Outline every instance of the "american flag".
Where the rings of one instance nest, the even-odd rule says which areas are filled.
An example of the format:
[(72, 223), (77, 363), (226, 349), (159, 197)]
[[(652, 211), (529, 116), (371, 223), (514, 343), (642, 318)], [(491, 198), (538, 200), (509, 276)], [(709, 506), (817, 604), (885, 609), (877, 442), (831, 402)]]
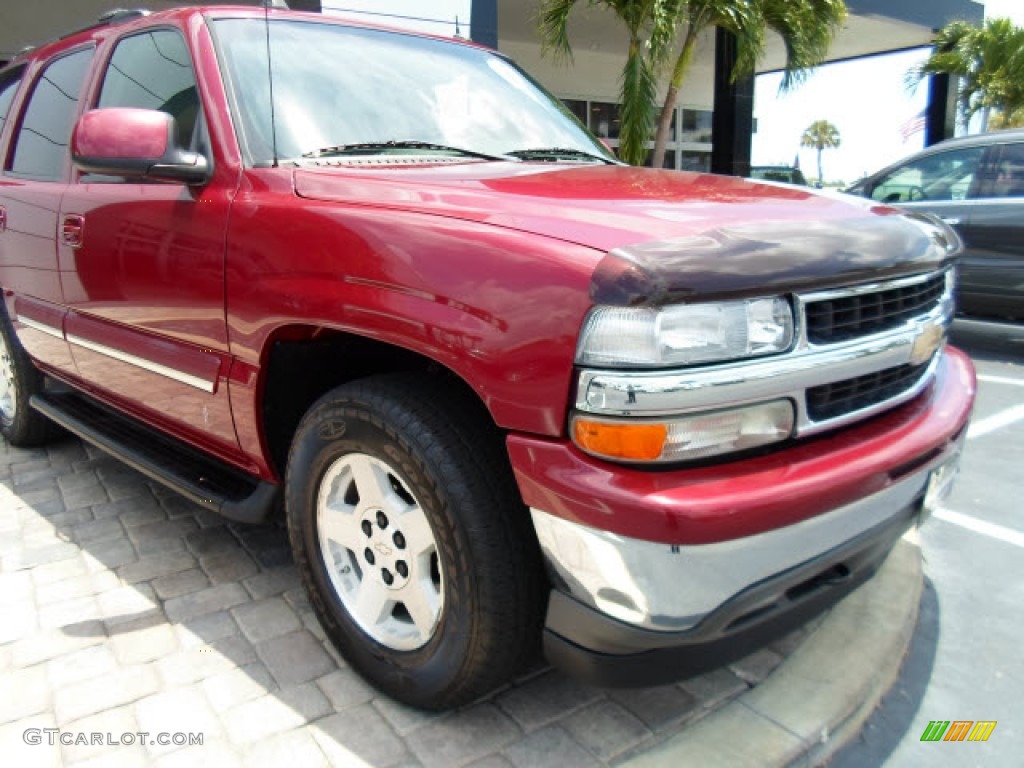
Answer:
[(903, 143), (907, 143), (911, 137), (920, 132), (924, 131), (926, 124), (926, 109), (922, 110), (910, 118), (901, 125), (899, 130), (902, 137)]

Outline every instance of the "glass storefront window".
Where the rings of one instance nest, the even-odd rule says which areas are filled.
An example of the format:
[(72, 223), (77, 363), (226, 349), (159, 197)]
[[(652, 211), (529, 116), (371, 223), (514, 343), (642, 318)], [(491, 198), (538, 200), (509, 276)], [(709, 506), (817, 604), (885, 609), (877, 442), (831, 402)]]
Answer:
[(683, 151), (682, 154), (681, 170), (701, 172), (710, 172), (711, 164), (711, 152), (705, 152)]
[(712, 143), (712, 112), (706, 110), (684, 109), (682, 117), (682, 141), (686, 143)]
[(589, 129), (597, 136), (601, 138), (618, 139), (620, 130), (620, 109), (619, 104), (603, 102), (590, 102), (590, 116)]
[(562, 99), (563, 103), (569, 110), (584, 126), (588, 126), (588, 119), (587, 102), (584, 100)]
[[(671, 148), (667, 148), (663, 162), (662, 168), (672, 170), (676, 169), (676, 158), (677, 152)], [(650, 167), (652, 163), (653, 150), (647, 153), (647, 157), (644, 166)]]
[[(704, 172), (710, 172), (710, 145), (712, 141), (712, 111), (686, 108), (676, 108), (674, 113), (662, 168)], [(563, 99), (564, 106), (570, 111), (597, 136), (606, 140), (617, 154), (620, 134), (620, 107), (617, 103), (574, 99)], [(654, 144), (653, 137), (648, 146), (650, 150), (645, 164), (650, 167)]]

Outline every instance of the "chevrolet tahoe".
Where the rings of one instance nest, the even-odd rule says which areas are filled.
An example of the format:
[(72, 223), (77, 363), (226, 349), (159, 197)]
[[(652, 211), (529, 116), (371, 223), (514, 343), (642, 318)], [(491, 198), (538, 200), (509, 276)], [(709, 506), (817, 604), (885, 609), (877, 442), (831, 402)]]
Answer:
[(12, 445), (42, 444), (64, 428), (229, 520), (253, 524), (285, 519), (298, 571), (326, 634), (355, 669), (388, 694), (418, 707), (445, 708), (469, 702), (509, 678), (542, 648), (550, 662), (580, 679), (604, 685), (642, 685), (684, 678), (751, 652), (831, 605), (869, 577), (901, 534), (934, 508), (952, 481), (975, 395), (970, 359), (947, 343), (960, 245), (952, 229), (931, 217), (780, 184), (625, 166), (510, 59), (472, 44), (280, 10), (195, 6), (156, 13), (124, 12), (21, 55), (0, 71), (0, 431)]

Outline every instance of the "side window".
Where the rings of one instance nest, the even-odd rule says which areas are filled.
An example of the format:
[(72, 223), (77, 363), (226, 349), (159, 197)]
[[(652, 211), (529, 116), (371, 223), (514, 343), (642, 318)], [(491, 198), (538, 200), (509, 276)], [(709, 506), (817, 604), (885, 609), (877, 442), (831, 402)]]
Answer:
[(872, 199), (887, 203), (901, 203), (931, 201), (955, 201), (967, 199), (972, 193), (972, 185), (978, 172), (985, 151), (985, 147), (973, 147), (928, 156), (904, 165), (877, 182), (871, 193)]
[(93, 52), (92, 48), (80, 50), (49, 63), (36, 82), (19, 127), (12, 160), (8, 170), (16, 174), (41, 180), (56, 180), (61, 177), (82, 87)]
[(180, 34), (174, 30), (159, 29), (125, 38), (118, 43), (108, 66), (97, 106), (101, 108), (114, 107), (132, 107), (163, 111), (176, 118), (178, 141), (186, 148), (191, 147), (200, 106), (197, 88), (190, 57), (184, 41)]
[(1000, 149), (998, 157), (992, 170), (992, 182), (987, 187), (985, 196), (998, 198), (1007, 197), (1024, 197), (1024, 143), (1003, 145)]
[(20, 69), (7, 73), (0, 73), (0, 135), (2, 135), (7, 119), (8, 114), (19, 84), (22, 73)]

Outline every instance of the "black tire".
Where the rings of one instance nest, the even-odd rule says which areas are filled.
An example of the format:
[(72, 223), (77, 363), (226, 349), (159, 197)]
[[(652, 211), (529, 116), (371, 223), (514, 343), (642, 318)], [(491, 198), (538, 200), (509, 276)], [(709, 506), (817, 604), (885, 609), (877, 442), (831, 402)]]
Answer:
[(29, 406), (31, 396), (42, 391), (44, 383), (43, 374), (34, 366), (13, 332), (4, 304), (0, 299), (0, 380), (0, 426), (0, 433), (10, 444), (21, 447), (39, 446), (49, 442), (61, 434), (60, 427)]
[[(527, 510), (521, 502), (501, 436), (483, 406), (446, 377), (393, 375), (368, 378), (338, 387), (316, 402), (300, 423), (290, 453), (286, 478), (287, 521), (295, 560), (313, 607), (326, 633), (349, 663), (376, 687), (396, 699), (419, 708), (441, 710), (469, 703), (502, 683), (534, 657), (539, 649), (546, 594), (539, 550)], [(320, 494), (355, 489), (358, 463), (383, 462), (389, 485), (425, 514), (435, 545), (430, 576), (441, 597), (431, 635), (420, 633), (408, 607), (413, 634), (427, 638), (420, 647), (399, 648), (371, 634), (344, 603), (345, 587), (336, 588), (332, 578), (362, 586), (391, 568), (357, 553), (355, 547), (322, 547), (317, 512)], [(361, 534), (370, 536), (372, 513), (353, 512), (346, 517), (346, 532), (362, 513)], [(381, 623), (397, 627), (405, 607), (401, 602), (393, 611), (385, 606)], [(404, 519), (400, 513), (372, 536), (384, 536)], [(355, 511), (364, 501), (345, 498)], [(351, 464), (351, 487), (344, 470)]]

